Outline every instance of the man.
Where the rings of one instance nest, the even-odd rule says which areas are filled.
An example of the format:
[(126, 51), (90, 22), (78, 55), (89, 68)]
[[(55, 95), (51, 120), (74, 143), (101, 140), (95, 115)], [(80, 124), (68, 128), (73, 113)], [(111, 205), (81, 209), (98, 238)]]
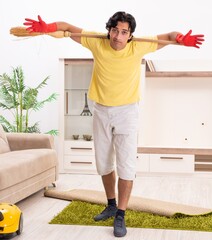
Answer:
[[(91, 38), (79, 36), (71, 37), (74, 41), (89, 49), (92, 52), (94, 60), (93, 72), (88, 95), (90, 99), (94, 102), (93, 115), (93, 130), (97, 171), (102, 176), (102, 180), (108, 202), (107, 206), (103, 212), (93, 218), (96, 221), (105, 220), (111, 217), (115, 217), (114, 222), (114, 236), (121, 237), (125, 236), (127, 232), (124, 218), (136, 173), (135, 165), (137, 149), (138, 110), (140, 82), (140, 69), (141, 61), (144, 55), (157, 50), (165, 46), (154, 41), (150, 42), (143, 42), (133, 41), (133, 33), (136, 27), (136, 21), (132, 15), (124, 12), (117, 12), (106, 22), (106, 28), (108, 31), (107, 39), (99, 38)], [(59, 30), (74, 33), (87, 33), (82, 29), (65, 22), (57, 22), (46, 24), (38, 15), (38, 21), (27, 19), (24, 25), (28, 26), (27, 30), (31, 32), (53, 32)], [(151, 39), (158, 40), (174, 41), (179, 44), (198, 48), (202, 43), (204, 35), (191, 35), (191, 29), (185, 36), (178, 32), (174, 32), (158, 35)], [(115, 188), (116, 180), (115, 171), (118, 176), (118, 206), (116, 202)], [(116, 159), (116, 172), (115, 169), (115, 157)]]

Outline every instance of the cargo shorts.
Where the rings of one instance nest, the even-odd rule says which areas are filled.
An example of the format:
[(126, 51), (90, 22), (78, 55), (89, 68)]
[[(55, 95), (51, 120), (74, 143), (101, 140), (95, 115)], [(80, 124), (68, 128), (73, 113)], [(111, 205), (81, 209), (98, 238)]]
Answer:
[(139, 103), (135, 103), (127, 105), (118, 106), (112, 107), (104, 106), (94, 102), (93, 113), (93, 130), (94, 144), (96, 164), (97, 171), (99, 175), (103, 176), (115, 171), (120, 178), (126, 180), (133, 180), (136, 175), (136, 166), (137, 144), (138, 127), (139, 115)]

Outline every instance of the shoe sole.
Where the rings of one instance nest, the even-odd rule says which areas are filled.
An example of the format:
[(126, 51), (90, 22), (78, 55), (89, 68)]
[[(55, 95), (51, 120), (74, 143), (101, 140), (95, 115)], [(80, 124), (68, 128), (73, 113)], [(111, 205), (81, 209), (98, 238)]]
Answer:
[(124, 237), (127, 233), (127, 232), (124, 234), (118, 234), (114, 232), (114, 236), (117, 237)]

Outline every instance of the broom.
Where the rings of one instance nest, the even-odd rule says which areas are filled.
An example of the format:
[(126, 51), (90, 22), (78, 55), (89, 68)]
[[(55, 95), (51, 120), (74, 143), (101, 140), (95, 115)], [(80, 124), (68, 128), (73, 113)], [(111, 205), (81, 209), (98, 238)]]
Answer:
[[(102, 38), (106, 39), (108, 35), (104, 34), (90, 34), (76, 33), (72, 33), (68, 31), (57, 31), (48, 33), (36, 32), (31, 32), (27, 31), (25, 27), (14, 27), (10, 29), (10, 34), (11, 34), (17, 37), (30, 37), (44, 35), (48, 35), (56, 38), (73, 37), (81, 37), (98, 38)], [(179, 44), (174, 41), (159, 40), (153, 39), (139, 38), (133, 37), (132, 41), (150, 42), (156, 42), (156, 43), (165, 45), (172, 44), (178, 45)]]

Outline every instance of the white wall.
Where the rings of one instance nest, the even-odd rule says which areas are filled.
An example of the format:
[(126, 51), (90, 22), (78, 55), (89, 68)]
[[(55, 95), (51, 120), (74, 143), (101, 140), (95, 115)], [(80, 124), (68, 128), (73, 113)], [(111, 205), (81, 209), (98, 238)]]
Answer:
[(211, 112), (212, 92), (212, 77), (169, 77), (165, 78), (155, 77), (147, 77), (143, 89), (144, 95), (142, 99), (143, 107), (141, 107), (141, 129), (139, 139), (139, 146), (166, 147), (177, 147), (181, 148), (185, 147), (194, 148), (212, 148), (212, 116)]
[[(66, 21), (88, 30), (95, 30), (105, 32), (105, 24), (110, 16), (117, 11), (125, 11), (134, 15), (137, 21), (137, 28), (134, 36), (153, 35), (176, 30), (186, 34), (188, 30), (192, 29), (194, 34), (197, 33), (205, 34), (206, 41), (200, 49), (180, 47), (171, 45), (153, 54), (149, 54), (146, 58), (152, 59), (156, 61), (160, 70), (164, 68), (170, 69), (191, 68), (194, 64), (202, 70), (212, 70), (211, 50), (212, 34), (210, 25), (212, 21), (210, 4), (210, 0), (195, 1), (191, 0), (180, 0), (176, 1), (164, 0), (159, 1), (157, 0), (146, 1), (140, 0), (112, 0), (102, 1), (98, 0), (82, 1), (62, 0), (58, 1), (42, 0), (33, 1), (29, 0), (9, 0), (0, 2), (1, 15), (0, 20), (0, 54), (1, 58), (0, 67), (0, 74), (5, 72), (10, 73), (11, 67), (22, 66), (24, 71), (27, 84), (31, 86), (35, 86), (47, 76), (51, 76), (47, 86), (42, 92), (42, 98), (47, 97), (50, 93), (59, 91), (59, 85), (62, 80), (58, 78), (58, 58), (91, 57), (90, 52), (78, 44), (68, 39), (57, 39), (47, 36), (34, 37), (25, 39), (15, 37), (9, 34), (10, 27), (22, 26), (25, 17), (36, 19), (39, 13), (46, 22), (61, 21)], [(45, 106), (43, 110), (35, 114), (34, 118), (40, 121), (42, 131), (46, 131), (52, 128), (59, 129), (58, 114), (58, 103), (52, 103)], [(160, 69), (160, 60), (164, 63)], [(180, 63), (179, 67), (177, 63)]]

